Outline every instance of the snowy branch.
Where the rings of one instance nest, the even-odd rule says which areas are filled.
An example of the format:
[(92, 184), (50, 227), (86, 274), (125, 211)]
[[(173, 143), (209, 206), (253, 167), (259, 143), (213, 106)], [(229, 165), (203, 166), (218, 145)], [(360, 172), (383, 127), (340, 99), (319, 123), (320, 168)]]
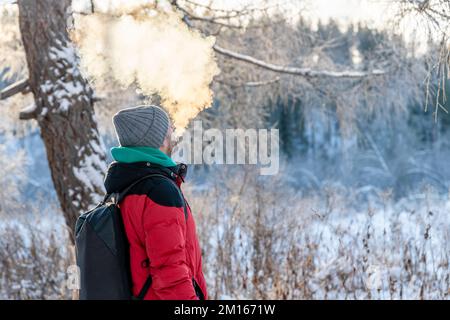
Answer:
[[(310, 78), (324, 77), (335, 78), (362, 78), (370, 76), (376, 76), (383, 75), (387, 72), (383, 70), (363, 71), (352, 70), (342, 71), (316, 70), (308, 68), (303, 68), (284, 66), (277, 65), (260, 60), (251, 56), (235, 52), (221, 47), (214, 44), (213, 48), (216, 52), (230, 58), (249, 63), (262, 68), (278, 73), (288, 74)], [(180, 6), (176, 0), (172, 0), (171, 4), (184, 14), (183, 20), (191, 29), (193, 26), (190, 22), (190, 20), (201, 20), (205, 21), (205, 18), (202, 19)], [(207, 18), (207, 22), (218, 22), (212, 18)], [(229, 27), (237, 27), (233, 25), (223, 25)]]
[(214, 44), (213, 48), (216, 52), (228, 57), (241, 61), (252, 64), (257, 66), (274, 72), (295, 75), (310, 78), (320, 77), (341, 78), (361, 78), (371, 76), (375, 76), (384, 75), (386, 72), (382, 70), (364, 71), (349, 70), (345, 71), (314, 70), (309, 68), (303, 68), (284, 66), (274, 64), (263, 61), (248, 55), (241, 54), (221, 47)]
[(28, 79), (24, 79), (16, 82), (5, 88), (1, 91), (0, 92), (0, 100), (4, 100), (15, 95), (16, 94), (20, 93), (24, 93), (28, 90), (29, 84)]
[(234, 18), (232, 17), (234, 16), (213, 17), (215, 16), (210, 17), (206, 16), (201, 16), (195, 15), (189, 12), (185, 9), (180, 6), (177, 6), (177, 9), (181, 11), (184, 15), (186, 19), (188, 17), (189, 20), (196, 20), (211, 23), (216, 24), (220, 26), (231, 28), (235, 28), (239, 29), (243, 28), (243, 27), (239, 25), (235, 25), (227, 22), (220, 21), (218, 20)]
[(21, 110), (20, 109), (19, 118), (21, 120), (25, 120), (36, 119), (37, 117), (38, 112), (37, 107), (35, 103), (33, 103), (28, 106)]
[(260, 81), (255, 81), (247, 82), (240, 84), (238, 84), (222, 80), (218, 79), (214, 79), (214, 81), (218, 83), (223, 84), (230, 87), (257, 87), (269, 85), (276, 83), (280, 81), (280, 79), (281, 78), (277, 77), (276, 78), (268, 80)]

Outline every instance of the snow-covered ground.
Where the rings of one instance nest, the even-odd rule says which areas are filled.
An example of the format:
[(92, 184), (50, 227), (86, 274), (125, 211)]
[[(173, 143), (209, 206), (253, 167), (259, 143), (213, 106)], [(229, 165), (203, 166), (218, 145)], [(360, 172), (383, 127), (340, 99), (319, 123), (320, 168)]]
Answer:
[(70, 293), (67, 289), (66, 282), (68, 278), (67, 270), (71, 262), (70, 248), (68, 245), (66, 228), (62, 216), (58, 211), (48, 212), (39, 212), (30, 213), (25, 216), (1, 215), (0, 224), (0, 269), (0, 299), (65, 299), (70, 298)]
[[(195, 216), (203, 253), (204, 266), (210, 297), (224, 299), (240, 298), (249, 299), (271, 298), (304, 299), (449, 299), (450, 281), (449, 257), (450, 223), (450, 196), (439, 190), (418, 188), (404, 197), (398, 197), (393, 190), (366, 185), (357, 188), (341, 185), (337, 180), (331, 183), (313, 176), (301, 166), (297, 171), (283, 169), (278, 176), (264, 178), (244, 168), (210, 168), (209, 172), (191, 171), (184, 189)], [(18, 145), (9, 144), (3, 145), (2, 167), (5, 171), (0, 178), (4, 201), (0, 214), (0, 298), (13, 299), (70, 298), (66, 285), (69, 265), (73, 263), (63, 219), (52, 188), (44, 151), (38, 135), (32, 135)], [(7, 160), (14, 154), (15, 163)], [(308, 189), (306, 181), (314, 181)], [(12, 194), (23, 195), (16, 198)]]
[[(278, 299), (449, 299), (450, 281), (449, 255), (450, 225), (450, 197), (435, 194), (432, 190), (396, 201), (387, 193), (371, 196), (365, 203), (356, 203), (351, 191), (329, 190), (325, 193), (302, 196), (291, 190), (282, 189), (277, 181), (256, 181), (237, 174), (233, 179), (203, 188), (187, 184), (185, 191), (196, 218), (198, 232), (203, 250), (204, 269), (211, 298)], [(0, 298), (57, 298), (69, 298), (71, 293), (67, 290), (68, 268), (72, 263), (63, 218), (56, 207), (41, 213), (38, 209), (24, 216), (4, 215), (0, 221), (0, 249), (3, 253), (0, 260)]]
[(450, 197), (438, 196), (431, 190), (395, 201), (386, 192), (363, 203), (356, 203), (351, 191), (343, 192), (334, 190), (306, 197), (296, 197), (295, 193), (280, 189), (272, 189), (277, 185), (265, 186), (242, 182), (233, 187), (219, 191), (192, 190), (191, 196), (197, 217), (205, 254), (204, 260), (210, 293), (213, 297), (226, 298), (360, 299), (448, 299), (450, 287), (449, 249), (450, 231)]

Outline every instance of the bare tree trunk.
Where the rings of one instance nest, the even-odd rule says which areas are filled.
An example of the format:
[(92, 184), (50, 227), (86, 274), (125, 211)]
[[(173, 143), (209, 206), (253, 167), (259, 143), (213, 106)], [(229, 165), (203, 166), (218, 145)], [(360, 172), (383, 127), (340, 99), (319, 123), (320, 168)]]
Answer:
[(19, 20), (23, 44), (25, 49), (29, 73), (29, 87), (35, 98), (35, 109), (31, 110), (32, 118), (37, 119), (45, 146), (54, 186), (62, 208), (67, 225), (72, 232), (79, 213), (86, 210), (100, 199), (103, 189), (103, 177), (106, 167), (104, 148), (99, 134), (94, 116), (93, 99), (93, 91), (78, 69), (78, 58), (69, 38), (67, 27), (67, 22), (70, 17), (70, 0), (18, 0)]

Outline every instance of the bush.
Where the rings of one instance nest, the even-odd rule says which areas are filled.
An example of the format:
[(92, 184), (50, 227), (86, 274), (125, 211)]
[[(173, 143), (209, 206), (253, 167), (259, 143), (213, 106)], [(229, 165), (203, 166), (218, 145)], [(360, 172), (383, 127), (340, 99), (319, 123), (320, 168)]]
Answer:
[(302, 196), (293, 190), (287, 190), (282, 181), (274, 181), (249, 172), (241, 174), (227, 172), (224, 176), (214, 177), (217, 185), (200, 188), (188, 188), (188, 197), (198, 224), (197, 228), (204, 252), (203, 260), (210, 298), (279, 299), (448, 299), (450, 290), (449, 248), (449, 221), (447, 213), (450, 206), (450, 199), (432, 199), (433, 192), (429, 190), (414, 198), (410, 198), (394, 203), (389, 193), (370, 194), (368, 202), (359, 203), (361, 195), (356, 192), (330, 187), (315, 195)]

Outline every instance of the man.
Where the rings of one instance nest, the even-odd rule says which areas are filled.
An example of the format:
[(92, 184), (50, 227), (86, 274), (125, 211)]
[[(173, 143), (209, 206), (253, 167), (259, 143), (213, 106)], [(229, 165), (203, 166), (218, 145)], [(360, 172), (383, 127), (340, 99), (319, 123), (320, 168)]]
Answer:
[(113, 116), (113, 122), (120, 146), (110, 149), (114, 160), (109, 167), (105, 180), (105, 186), (108, 193), (121, 191), (139, 179), (150, 174), (164, 175), (171, 180), (158, 176), (143, 180), (131, 189), (120, 204), (126, 234), (130, 245), (130, 263), (134, 295), (138, 294), (150, 274), (152, 279), (151, 286), (144, 299), (171, 299), (182, 300), (207, 299), (206, 285), (202, 269), (201, 252), (197, 238), (194, 218), (179, 188), (186, 173), (186, 164), (177, 165), (170, 157), (172, 149), (172, 127), (167, 113), (158, 106), (139, 106), (122, 110)]

